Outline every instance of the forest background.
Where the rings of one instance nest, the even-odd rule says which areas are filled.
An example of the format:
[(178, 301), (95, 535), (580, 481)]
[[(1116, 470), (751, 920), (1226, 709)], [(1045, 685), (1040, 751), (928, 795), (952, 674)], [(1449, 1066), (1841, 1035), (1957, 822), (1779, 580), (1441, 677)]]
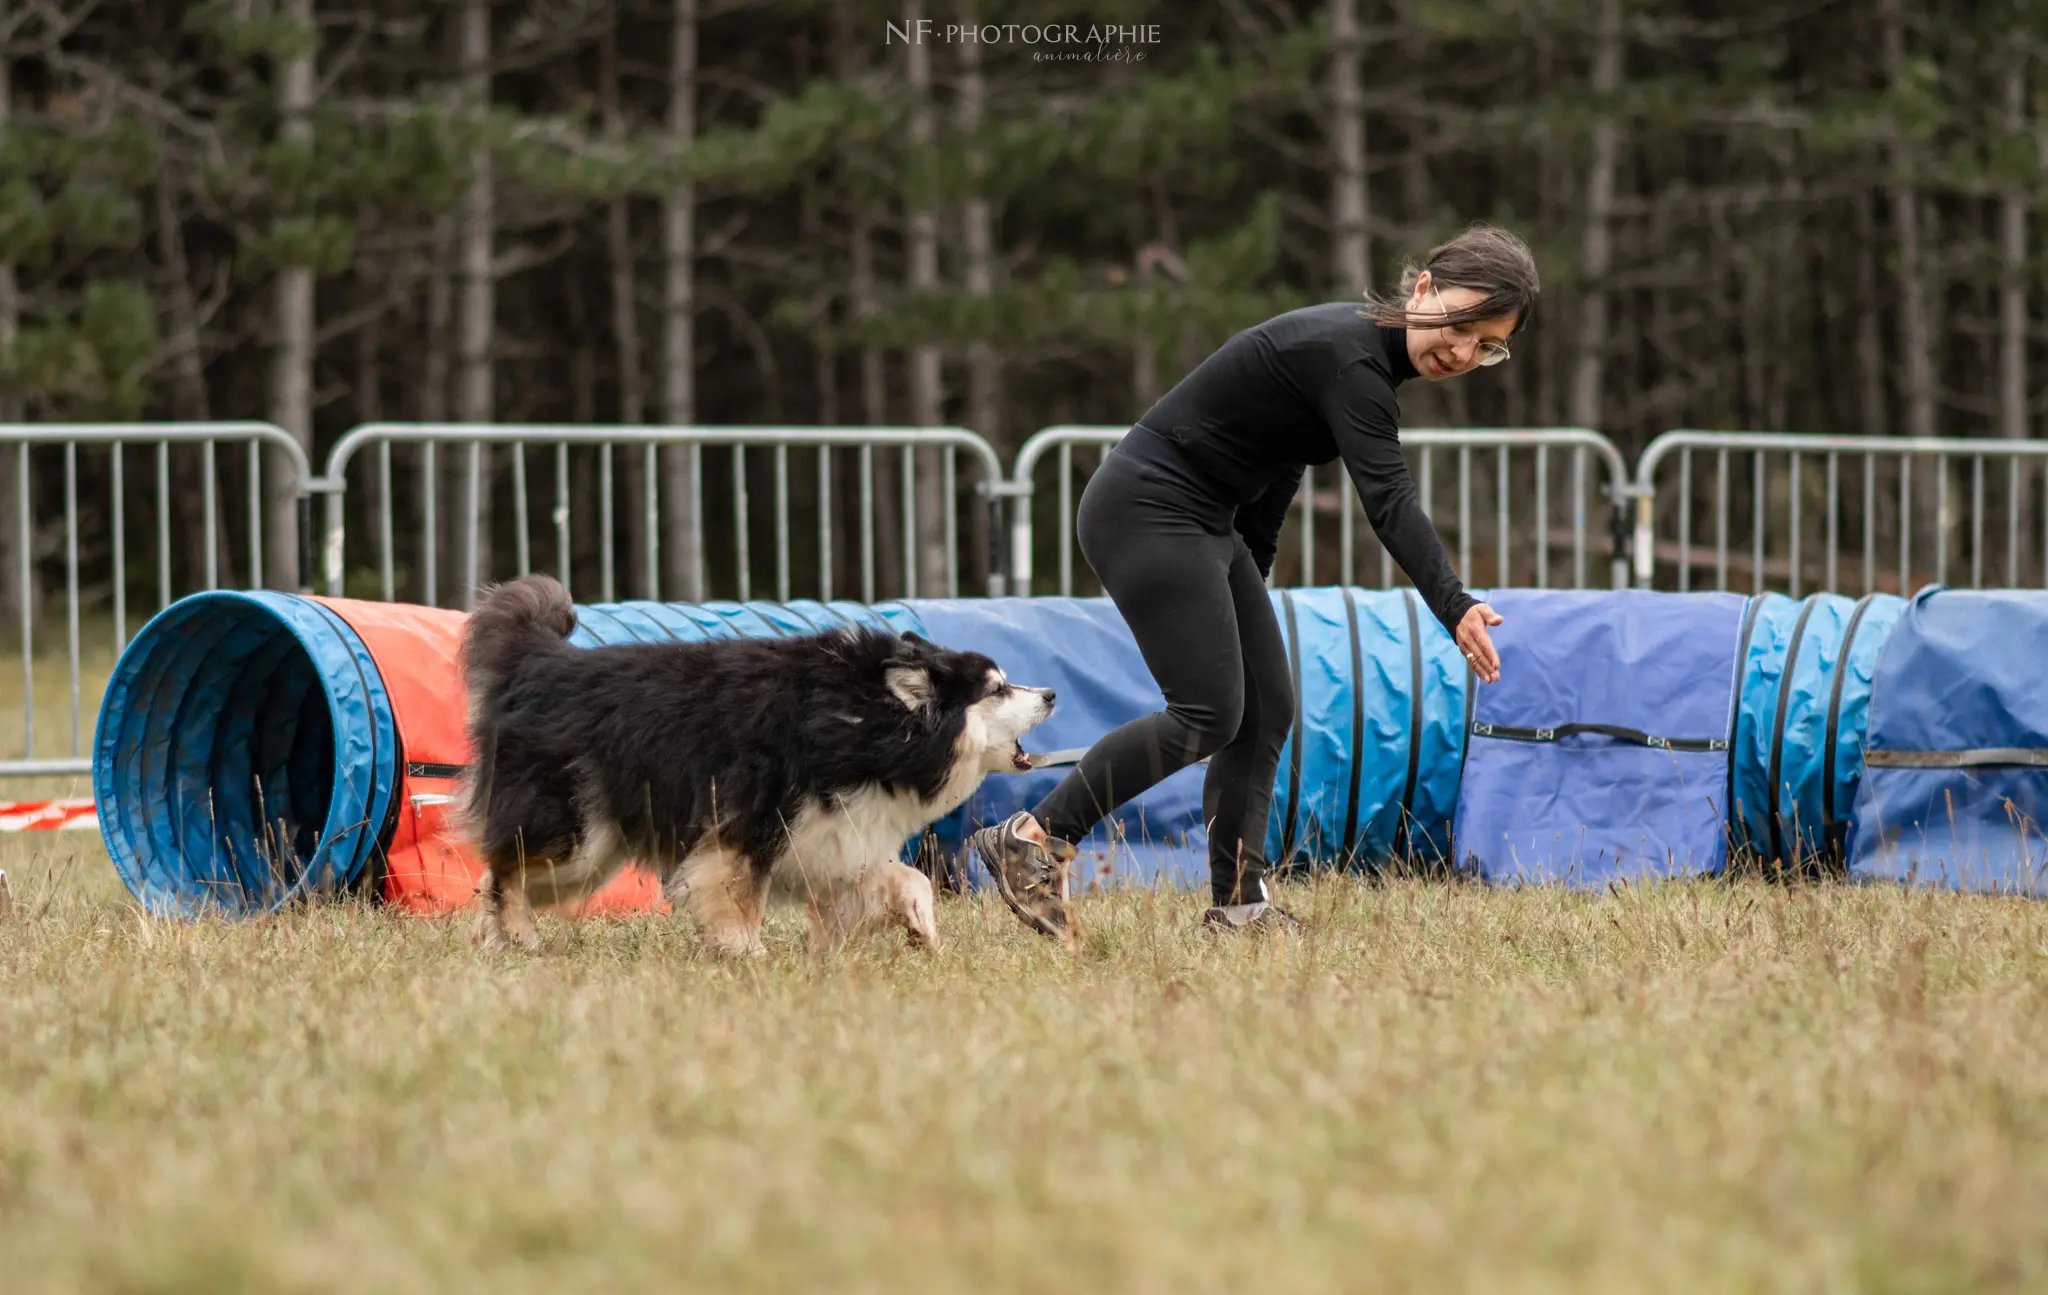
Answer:
[[(1510, 363), (1450, 384), (1403, 389), (1409, 426), (1592, 427), (1632, 456), (1667, 427), (2018, 438), (2037, 433), (2044, 407), (2038, 222), (2048, 141), (2041, 6), (2026, 0), (1939, 7), (1916, 0), (1230, 0), (934, 3), (929, 0), (0, 0), (0, 421), (265, 419), (292, 432), (317, 465), (342, 432), (367, 421), (968, 427), (1009, 459), (1029, 433), (1058, 422), (1123, 425), (1227, 335), (1290, 306), (1393, 288), (1403, 265), (1476, 218), (1514, 227), (1538, 254), (1544, 301)], [(728, 459), (619, 452), (611, 479), (620, 593), (647, 586), (643, 472), (669, 500), (704, 491), (703, 536), (730, 529)], [(0, 609), (20, 604), (22, 486), (29, 486), (34, 583), (64, 579), (64, 460), (0, 453)], [(126, 526), (169, 533), (181, 588), (208, 562), (199, 456), (180, 452), (163, 520), (145, 457), (129, 466)], [(261, 572), (243, 530), (211, 528), (220, 583), (289, 585), (298, 551), (288, 474), (266, 468)], [(887, 596), (906, 543), (931, 573), (944, 479), (918, 473), (919, 536), (884, 518), (874, 537)], [(106, 456), (79, 460), (83, 560), (105, 595)], [(694, 555), (680, 508), (662, 508), (661, 589), (685, 597)], [(466, 456), (445, 454), (437, 526), (464, 526)], [(403, 528), (423, 524), (423, 477), (403, 471), (389, 503)], [(223, 453), (214, 464), (219, 499), (247, 497), (247, 458)], [(370, 473), (347, 497), (352, 528), (385, 504)], [(597, 474), (578, 471), (577, 518), (597, 517)], [(876, 497), (897, 499), (896, 456), (880, 455)], [(791, 509), (815, 516), (816, 478), (798, 474)], [(458, 599), (452, 531), (435, 600)], [(588, 567), (599, 538), (579, 519), (573, 563)], [(953, 515), (985, 526), (963, 476)], [(416, 552), (395, 593), (425, 596)], [(508, 454), (477, 460), (501, 489)]]

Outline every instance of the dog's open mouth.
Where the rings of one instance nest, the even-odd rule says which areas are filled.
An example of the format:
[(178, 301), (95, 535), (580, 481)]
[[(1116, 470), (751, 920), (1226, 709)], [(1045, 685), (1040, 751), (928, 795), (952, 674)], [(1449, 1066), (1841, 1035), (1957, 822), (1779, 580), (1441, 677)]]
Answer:
[(1012, 767), (1016, 770), (1022, 772), (1030, 772), (1034, 768), (1030, 757), (1024, 750), (1019, 742), (1013, 749), (1011, 756)]

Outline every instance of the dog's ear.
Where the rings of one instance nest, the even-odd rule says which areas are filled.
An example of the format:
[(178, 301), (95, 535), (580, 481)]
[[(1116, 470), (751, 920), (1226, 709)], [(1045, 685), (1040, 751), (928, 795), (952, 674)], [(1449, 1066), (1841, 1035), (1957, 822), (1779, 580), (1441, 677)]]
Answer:
[(903, 631), (900, 636), (907, 643), (920, 646), (930, 646), (929, 641), (913, 631)]
[(885, 670), (885, 679), (890, 690), (908, 709), (915, 711), (928, 704), (932, 699), (934, 692), (933, 680), (925, 668), (892, 661)]

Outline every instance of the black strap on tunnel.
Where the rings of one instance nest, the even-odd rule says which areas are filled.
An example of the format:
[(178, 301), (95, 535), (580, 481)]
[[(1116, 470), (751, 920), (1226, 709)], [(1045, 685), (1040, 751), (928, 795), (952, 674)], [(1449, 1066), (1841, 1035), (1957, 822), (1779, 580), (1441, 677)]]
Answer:
[(1473, 736), (1534, 743), (1547, 743), (1582, 734), (1597, 734), (1642, 747), (1688, 753), (1697, 752), (1726, 751), (1730, 745), (1725, 738), (1683, 738), (1654, 735), (1631, 727), (1589, 722), (1573, 722), (1550, 727), (1512, 726), (1475, 722), (1469, 726)]
[(1364, 709), (1361, 685), (1362, 663), (1357, 634), (1357, 612), (1353, 591), (1348, 585), (1342, 589), (1350, 649), (1352, 706), (1348, 797), (1342, 840), (1344, 851), (1348, 854), (1354, 847), (1356, 832), (1360, 777), (1362, 761)]
[[(1465, 674), (1465, 696), (1461, 746), (1459, 758), (1459, 773), (1461, 784), (1469, 760), (1471, 748), (1471, 732), (1474, 727), (1473, 717), (1476, 703), (1476, 669), (1470, 659), (1466, 657)], [(1448, 860), (1455, 862), (1458, 858), (1458, 824), (1454, 816), (1449, 825)], [(1476, 867), (1476, 856), (1471, 860)]]
[(1864, 751), (1865, 767), (1892, 768), (1947, 769), (2005, 766), (2028, 767), (2048, 767), (2048, 748), (2010, 747), (1920, 751), (1881, 749)]
[(1791, 695), (1790, 681), (1797, 664), (1807, 624), (1816, 604), (1809, 598), (1795, 623), (1788, 646), (1784, 665), (1779, 674), (1769, 757), (1767, 763), (1767, 819), (1773, 860), (1786, 861), (1781, 820), (1780, 785), (1782, 777), (1782, 744)]
[(1845, 842), (1841, 839), (1845, 825), (1838, 822), (1835, 803), (1835, 787), (1840, 716), (1845, 672), (1859, 624), (1876, 594), (1865, 594), (1854, 606), (1839, 649), (1831, 683), (1824, 744), (1822, 799), (1823, 839), (1834, 859), (1840, 859)]
[[(1474, 727), (1473, 717), (1475, 709), (1476, 675), (1475, 665), (1467, 658), (1465, 686), (1464, 728), (1468, 735)], [(1468, 738), (1461, 751), (1460, 766), (1460, 775), (1462, 780), (1464, 766), (1469, 757), (1470, 743)]]
[[(1416, 598), (1412, 591), (1403, 589), (1403, 599), (1406, 616), (1410, 662), (1410, 725), (1406, 774), (1394, 839), (1394, 849), (1397, 860), (1406, 854), (1409, 846), (1413, 799), (1419, 776), (1420, 747), (1423, 725), (1423, 662)], [(1470, 705), (1468, 691), (1468, 719)]]
[[(376, 829), (380, 834), (365, 854), (365, 873), (377, 871), (376, 856), (381, 855), (389, 840), (388, 832), (396, 826), (396, 818), (389, 813)], [(315, 609), (338, 629), (343, 643), (360, 642), (360, 638), (341, 616), (326, 604), (314, 602)], [(348, 647), (347, 656), (366, 700), (371, 696), (371, 686), (364, 668), (353, 647)], [(370, 743), (370, 767), (374, 772), (380, 760), (374, 716), (368, 727)], [(333, 838), (318, 838), (316, 850), (334, 845)], [(331, 885), (334, 879), (330, 853), (327, 882)], [(371, 789), (366, 786), (364, 794), (366, 805), (372, 797)], [(392, 725), (394, 736), (397, 731), (396, 715), (394, 711)], [(398, 787), (389, 789), (393, 800), (397, 797)], [(345, 829), (340, 835), (345, 835), (356, 829)], [(364, 652), (368, 653), (367, 644), (363, 644)], [(376, 663), (372, 656), (372, 669)]]
[(1284, 589), (1280, 593), (1285, 615), (1285, 624), (1294, 704), (1287, 799), (1280, 860), (1272, 861), (1283, 865), (1292, 859), (1297, 841), (1296, 818), (1301, 783), (1303, 718), (1302, 682), (1297, 621), (1294, 603), (1290, 592)]
[[(1758, 615), (1762, 601), (1761, 597), (1751, 597), (1742, 623), (1736, 657), (1737, 689), (1730, 735), (1731, 745), (1742, 714), (1741, 700), (1742, 680), (1746, 674), (1747, 653), (1752, 640), (1755, 621)], [(1725, 785), (1724, 801), (1731, 821), (1740, 824), (1741, 818), (1736, 806), (1735, 777), (1735, 763), (1731, 759)]]
[(451, 779), (459, 778), (467, 766), (455, 764), (407, 761), (405, 768), (408, 778)]

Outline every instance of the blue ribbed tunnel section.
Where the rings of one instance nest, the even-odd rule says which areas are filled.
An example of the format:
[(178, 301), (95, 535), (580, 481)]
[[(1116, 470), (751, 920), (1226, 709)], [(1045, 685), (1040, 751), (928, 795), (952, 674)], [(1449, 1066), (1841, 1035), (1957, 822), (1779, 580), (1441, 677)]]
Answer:
[(1454, 641), (1409, 589), (1375, 590), (1335, 587), (1275, 591), (1272, 596), (1286, 644), (1297, 700), (1296, 723), (1281, 754), (1265, 848), (1268, 863), (1284, 868), (1376, 866), (1393, 858), (1427, 864), (1447, 861), (1463, 751), (1467, 680), (1464, 662)]
[(1472, 716), (1456, 815), (1456, 851), (1463, 868), (1491, 881), (1601, 888), (1614, 881), (1715, 874), (1728, 858), (1725, 801), (1737, 683), (1738, 644), (1748, 600), (1735, 594), (1503, 590), (1488, 600), (1505, 622), (1491, 631), (1503, 661), (1500, 681), (1472, 686)]
[(870, 604), (797, 600), (783, 603), (760, 601), (691, 604), (636, 601), (576, 605), (578, 625), (569, 642), (584, 647), (621, 643), (688, 641), (744, 637), (790, 637), (858, 624), (893, 632), (925, 632), (916, 613), (903, 603)]
[(93, 784), (103, 838), (124, 884), (152, 912), (162, 916), (235, 915), (275, 909), (299, 897), (348, 889), (364, 879), (389, 821), (397, 755), (391, 707), (367, 648), (340, 617), (317, 601), (280, 593), (214, 592), (185, 598), (157, 615), (127, 644), (104, 695), (96, 733)]
[(2048, 656), (2048, 592), (1932, 589), (1916, 594), (1902, 614), (1876, 667), (1848, 863), (1852, 879), (2038, 897), (2048, 890), (2048, 825), (2048, 688), (2041, 683)]
[[(1024, 739), (1026, 750), (1042, 753), (1084, 748), (1123, 723), (1161, 709), (1165, 703), (1125, 622), (1108, 598), (1038, 597), (1029, 598), (909, 600), (926, 636), (939, 645), (987, 654), (1018, 684), (1056, 689), (1057, 703), (1054, 715)], [(1201, 818), (1202, 765), (1180, 770), (1117, 810), (1079, 845), (1074, 884), (1207, 885), (1207, 837)], [(969, 831), (1034, 805), (1070, 770), (1059, 766), (1022, 774), (991, 774), (968, 803), (934, 827), (941, 844), (958, 855), (964, 883), (978, 886), (987, 879), (978, 859), (958, 849)]]
[(1730, 821), (1736, 846), (1789, 869), (1841, 866), (1863, 768), (1862, 752), (1876, 664), (1907, 603), (1897, 595), (1871, 594), (1858, 599), (1819, 593), (1799, 600), (1773, 593), (1752, 600), (1745, 628), (1742, 684), (1731, 776)]

